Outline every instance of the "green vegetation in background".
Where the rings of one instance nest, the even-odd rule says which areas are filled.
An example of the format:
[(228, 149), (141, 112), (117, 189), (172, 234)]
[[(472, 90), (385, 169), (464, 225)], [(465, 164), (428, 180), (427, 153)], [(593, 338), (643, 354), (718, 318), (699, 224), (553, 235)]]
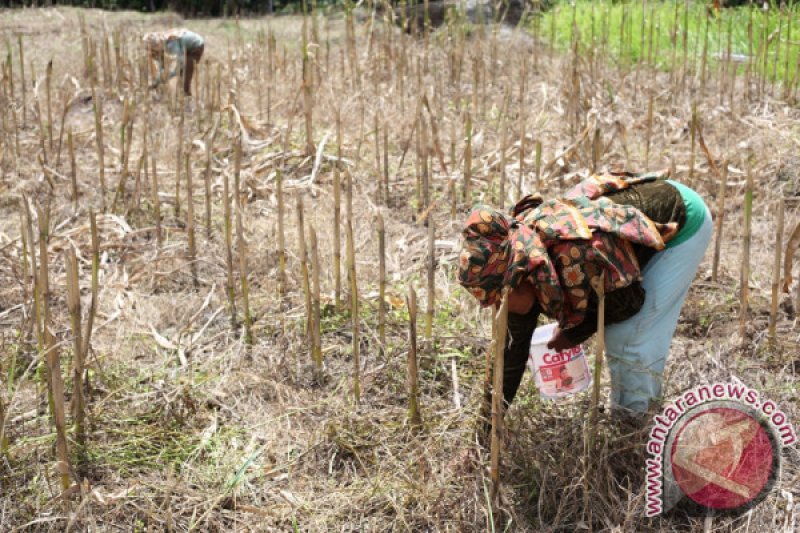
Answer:
[[(800, 17), (793, 1), (781, 8), (773, 3), (768, 11), (754, 5), (714, 10), (708, 2), (664, 1), (628, 2), (577, 0), (573, 3), (560, 2), (529, 24), (538, 26), (537, 30), (542, 42), (553, 42), (556, 49), (569, 50), (573, 37), (573, 19), (577, 29), (580, 49), (588, 53), (594, 35), (595, 48), (599, 51), (605, 42), (607, 52), (613, 60), (628, 65), (647, 60), (651, 30), (653, 40), (651, 56), (653, 64), (662, 70), (670, 70), (673, 65), (682, 66), (685, 42), (688, 62), (696, 72), (700, 67), (704, 43), (704, 34), (708, 31), (707, 58), (709, 68), (714, 69), (719, 59), (728, 56), (729, 37), (732, 57), (744, 60), (751, 54), (755, 57), (754, 72), (767, 74), (770, 81), (784, 80), (787, 66), (785, 47), (789, 46), (788, 79), (793, 80), (797, 66), (800, 37)], [(752, 47), (748, 34), (748, 27), (752, 16)], [(769, 44), (765, 58), (763, 44), (766, 40)], [(744, 62), (738, 63), (740, 72), (745, 69)]]

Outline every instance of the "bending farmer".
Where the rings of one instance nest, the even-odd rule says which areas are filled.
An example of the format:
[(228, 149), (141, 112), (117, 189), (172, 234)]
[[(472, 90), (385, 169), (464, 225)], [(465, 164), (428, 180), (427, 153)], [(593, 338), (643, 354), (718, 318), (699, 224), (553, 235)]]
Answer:
[(660, 401), (665, 363), (684, 299), (710, 240), (712, 229), (711, 215), (697, 192), (660, 174), (643, 175), (615, 174), (591, 177), (568, 192), (562, 199), (545, 201), (538, 195), (528, 195), (513, 208), (512, 217), (481, 205), (472, 210), (463, 231), (464, 241), (460, 257), (459, 282), (485, 306), (499, 303), (502, 287), (510, 286), (507, 346), (505, 350), (504, 397), (507, 406), (514, 398), (527, 362), (531, 337), (541, 313), (559, 323), (547, 347), (562, 351), (583, 342), (596, 332), (598, 299), (591, 286), (591, 278), (602, 276), (606, 295), (605, 336), (607, 357), (612, 379), (611, 401), (615, 411), (647, 412), (651, 401)]
[[(196, 65), (202, 57), (204, 50), (204, 40), (200, 35), (186, 29), (173, 29), (163, 32), (155, 32), (144, 34), (143, 39), (150, 57), (157, 64), (157, 73), (151, 88), (158, 86), (163, 81), (167, 81), (178, 74), (183, 75), (183, 86), (185, 95), (191, 95), (191, 84)], [(176, 57), (176, 65), (167, 78), (163, 80), (165, 53)]]

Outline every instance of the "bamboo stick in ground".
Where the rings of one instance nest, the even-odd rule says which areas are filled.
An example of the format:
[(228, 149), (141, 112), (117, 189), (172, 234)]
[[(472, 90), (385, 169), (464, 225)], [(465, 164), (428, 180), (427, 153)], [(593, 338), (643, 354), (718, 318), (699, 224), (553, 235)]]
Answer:
[(472, 67), (473, 75), (471, 91), (471, 108), (475, 110), (477, 115), (479, 112), (479, 68), (478, 61), (477, 57), (472, 57)]
[(78, 207), (78, 196), (79, 194), (77, 180), (77, 173), (73, 137), (73, 133), (71, 130), (68, 135), (68, 147), (70, 162), (71, 199), (72, 203), (73, 211), (77, 213)]
[(602, 156), (602, 137), (601, 132), (599, 128), (595, 128), (595, 129), (592, 141), (591, 164), (591, 174), (598, 174), (598, 165), (599, 161)]
[(467, 111), (466, 118), (466, 142), (464, 150), (464, 168), (463, 173), (464, 177), (463, 192), (463, 203), (468, 204), (471, 197), (472, 165), (472, 125), (471, 114)]
[(505, 206), (506, 198), (507, 167), (508, 124), (509, 92), (507, 88), (503, 100), (503, 107), (501, 120), (500, 124), (501, 132), (500, 161), (500, 179), (498, 199), (497, 202), (501, 209)]
[(506, 342), (508, 310), (508, 300), (509, 290), (507, 286), (503, 291), (500, 308), (496, 315), (495, 320), (494, 358), (491, 415), (491, 423), (490, 474), (491, 481), (490, 498), (491, 505), (496, 508), (498, 502), (500, 483), (500, 462), (503, 444), (503, 430), (504, 408), (503, 388), (504, 366), (504, 357)]
[(425, 327), (425, 337), (428, 341), (432, 341), (433, 322), (435, 309), (435, 278), (436, 268), (435, 245), (435, 223), (432, 216), (428, 216), (427, 220), (428, 228), (428, 243), (427, 274), (427, 305)]
[(304, 296), (306, 319), (304, 325), (304, 332), (307, 336), (311, 334), (312, 311), (311, 292), (309, 274), (308, 253), (305, 241), (304, 210), (302, 193), (298, 193), (296, 197), (297, 232), (298, 254), (300, 265)]
[(90, 72), (89, 37), (85, 25), (85, 17), (79, 13), (78, 17), (80, 30), (82, 54), (84, 62), (84, 77), (88, 76)]
[(64, 131), (66, 119), (66, 116), (69, 110), (70, 101), (68, 97), (64, 95), (63, 102), (63, 107), (61, 115), (60, 122), (58, 141), (56, 152), (56, 156), (55, 167), (57, 171), (60, 169), (60, 161), (62, 149)]
[(456, 216), (457, 208), (457, 202), (456, 187), (455, 180), (451, 179), (448, 183), (449, 195), (451, 200), (450, 211), (450, 216), (451, 220), (455, 220)]
[(102, 208), (105, 212), (106, 189), (104, 155), (103, 126), (103, 107), (102, 100), (97, 98), (97, 92), (94, 83), (92, 85), (92, 101), (94, 105), (95, 125), (95, 134), (97, 150), (99, 176), (101, 193), (101, 202)]
[(23, 128), (27, 122), (27, 95), (26, 97), (27, 90), (25, 78), (24, 57), (24, 49), (22, 35), (18, 34), (18, 42), (20, 66), (21, 86), (22, 112), (23, 116), (22, 121)]
[(592, 427), (592, 435), (596, 435), (596, 427), (599, 403), (600, 385), (602, 374), (602, 368), (605, 351), (605, 289), (604, 274), (591, 279), (592, 288), (598, 296), (597, 330), (595, 345), (596, 356), (595, 360), (593, 380), (591, 423)]
[[(22, 290), (22, 299), (25, 304), (29, 303), (28, 288), (29, 279), (28, 262), (28, 252), (27, 237), (25, 229), (24, 211), (21, 210), (19, 214), (19, 226), (21, 246), (20, 255)], [(13, 383), (13, 378), (14, 373), (10, 368), (9, 373), (9, 378), (7, 381), (9, 388), (9, 393)], [(26, 319), (24, 323), (28, 324), (29, 323)], [(26, 329), (26, 335), (29, 330)]]
[(320, 266), (316, 231), (312, 224), (309, 229), (309, 242), (311, 250), (312, 282), (312, 306), (311, 329), (312, 348), (311, 352), (314, 371), (313, 370), (314, 379), (317, 383), (321, 383), (323, 379), (323, 370), (322, 366), (323, 360), (321, 341), (321, 320), (320, 297)]
[(197, 260), (195, 236), (194, 210), (193, 191), (193, 185), (192, 174), (190, 166), (190, 158), (188, 152), (185, 156), (185, 171), (187, 187), (187, 205), (186, 226), (188, 245), (188, 261), (189, 261), (193, 287), (197, 288), (199, 284), (197, 269)]
[(249, 345), (252, 345), (254, 341), (252, 330), (252, 318), (250, 310), (249, 301), (248, 264), (248, 251), (243, 224), (243, 205), (241, 199), (240, 183), (241, 163), (241, 137), (236, 142), (235, 159), (234, 182), (234, 189), (236, 212), (236, 229), (239, 273), (242, 298), (243, 312), (244, 342)]
[[(136, 102), (135, 99), (128, 105), (129, 110), (128, 115), (122, 126), (124, 133), (124, 141), (122, 144), (123, 178), (127, 179), (129, 170), (131, 149), (133, 142), (133, 130), (137, 114), (136, 113)], [(126, 97), (126, 104), (129, 99)]]
[(111, 211), (116, 211), (118, 200), (123, 202), (126, 195), (126, 183), (129, 176), (129, 153), (130, 143), (129, 138), (132, 131), (132, 122), (131, 115), (132, 113), (129, 99), (126, 98), (124, 103), (123, 112), (120, 129), (120, 147), (119, 151), (121, 172), (112, 203)]
[(52, 152), (54, 148), (53, 143), (53, 133), (52, 110), (51, 88), (52, 72), (53, 64), (52, 66), (52, 59), (48, 61), (46, 69), (46, 88), (47, 110), (47, 122), (48, 144), (50, 152)]
[(226, 291), (230, 315), (231, 329), (236, 330), (238, 322), (237, 317), (235, 295), (233, 256), (232, 227), (232, 217), (230, 204), (229, 177), (227, 173), (223, 173), (223, 209), (224, 225), (225, 247), (226, 271)]
[(180, 172), (183, 162), (183, 149), (184, 139), (185, 117), (185, 112), (183, 102), (183, 96), (181, 96), (181, 100), (179, 104), (180, 110), (179, 108), (180, 117), (178, 125), (176, 149), (175, 202), (174, 212), (176, 218), (180, 218), (180, 187), (181, 179)]
[(389, 187), (389, 157), (388, 134), (388, 126), (386, 122), (383, 123), (383, 171), (384, 169), (383, 178), (383, 186), (384, 192), (383, 196), (385, 204), (389, 205), (390, 196)]
[(152, 189), (151, 193), (153, 206), (153, 215), (155, 222), (156, 236), (157, 246), (160, 251), (162, 243), (161, 212), (159, 190), (159, 184), (157, 170), (156, 154), (154, 152), (150, 159), (151, 167), (151, 171)]
[(749, 290), (750, 268), (751, 231), (752, 219), (753, 189), (752, 162), (752, 156), (749, 155), (747, 162), (747, 177), (744, 200), (744, 216), (742, 261), (740, 275), (740, 303), (739, 326), (739, 333), (741, 341), (744, 344), (746, 340), (746, 331), (747, 321), (749, 317)]
[(213, 148), (213, 144), (216, 134), (216, 127), (217, 123), (215, 122), (211, 133), (206, 140), (206, 164), (204, 172), (204, 185), (205, 207), (205, 216), (206, 238), (209, 242), (212, 238), (212, 223), (211, 218), (212, 214), (211, 195), (211, 179)]
[(774, 348), (777, 343), (777, 336), (776, 331), (779, 297), (780, 280), (781, 276), (781, 258), (783, 243), (784, 217), (784, 212), (785, 204), (782, 197), (777, 200), (777, 215), (775, 241), (774, 262), (773, 267), (771, 291), (771, 301), (769, 325), (768, 331), (770, 344)]
[(421, 167), (422, 205), (425, 209), (429, 205), (431, 200), (430, 195), (430, 184), (431, 180), (430, 167), (430, 155), (428, 133), (427, 125), (422, 112), (420, 112), (419, 119), (419, 135), (421, 151)]
[(73, 382), (72, 411), (75, 428), (76, 440), (80, 446), (85, 446), (85, 400), (83, 392), (84, 354), (82, 343), (82, 321), (80, 293), (77, 260), (74, 248), (70, 247), (65, 253), (66, 280), (67, 288), (67, 305), (69, 310), (73, 340)]
[[(91, 299), (88, 312), (86, 328), (82, 343), (83, 351), (82, 359), (85, 362), (88, 358), (95, 317), (97, 310), (97, 305), (99, 278), (100, 256), (100, 246), (95, 213), (91, 208), (89, 213), (92, 255)], [(88, 386), (88, 375), (86, 385)]]
[(117, 93), (121, 93), (122, 89), (121, 83), (122, 79), (122, 75), (121, 71), (122, 67), (121, 48), (120, 40), (121, 38), (119, 30), (112, 31), (112, 39), (114, 51), (114, 56), (115, 60), (114, 65), (116, 68), (114, 79), (116, 83), (116, 87)]
[(41, 152), (41, 157), (43, 160), (45, 165), (49, 164), (46, 133), (46, 129), (42, 112), (38, 96), (35, 100), (35, 109), (38, 120), (38, 126), (39, 140)]
[[(36, 258), (37, 254), (37, 246), (33, 238), (33, 219), (27, 197), (23, 196), (23, 204), (24, 208), (22, 213), (23, 229), (22, 233), (25, 237), (22, 241), (24, 246), (27, 246), (27, 254), (31, 261), (31, 281), (32, 305), (31, 314), (33, 319), (27, 331), (33, 334), (36, 342), (36, 352), (39, 356), (35, 372), (35, 378), (38, 394), (44, 397), (44, 392), (47, 386), (47, 366), (45, 350), (45, 340), (43, 328), (43, 315), (41, 291), (41, 285), (39, 281), (40, 271)], [(46, 395), (48, 406), (52, 409), (52, 399), (48, 389)], [(13, 382), (9, 378), (9, 393)], [(36, 409), (39, 414), (43, 414), (42, 409)]]
[(284, 205), (282, 173), (280, 168), (276, 168), (276, 190), (278, 213), (277, 229), (278, 233), (278, 257), (279, 269), (278, 273), (279, 293), (281, 297), (285, 297), (287, 293), (286, 280), (286, 265), (285, 236), (284, 217), (285, 209)]
[(313, 136), (313, 78), (311, 68), (311, 62), (308, 45), (306, 16), (303, 16), (303, 37), (302, 41), (303, 51), (303, 104), (305, 120), (305, 150), (306, 156), (313, 156), (315, 152)]
[(722, 173), (719, 186), (717, 211), (716, 218), (715, 244), (712, 262), (712, 281), (717, 281), (722, 239), (723, 235), (723, 227), (725, 215), (725, 203), (727, 190), (728, 168), (728, 161), (724, 160), (722, 166)]
[(415, 154), (416, 156), (414, 161), (415, 181), (415, 196), (417, 207), (421, 212), (424, 208), (424, 200), (422, 194), (423, 185), (422, 184), (423, 159), (422, 152), (423, 152), (422, 145), (423, 126), (421, 123), (421, 107), (418, 105), (417, 110), (415, 124), (417, 126), (415, 140)]
[(17, 115), (17, 110), (13, 108), (9, 110), (12, 122), (12, 126), (14, 134), (14, 146), (13, 150), (11, 150), (13, 158), (13, 163), (14, 171), (18, 173), (19, 167), (19, 161), (21, 156), (21, 152), (19, 138), (19, 121)]
[(112, 80), (112, 74), (110, 55), (109, 39), (108, 34), (104, 32), (102, 37), (101, 56), (103, 67), (103, 83), (106, 90), (110, 89), (110, 84)]
[(409, 291), (407, 297), (407, 303), (409, 314), (409, 345), (407, 365), (408, 367), (408, 378), (407, 382), (408, 390), (408, 415), (410, 423), (414, 429), (418, 429), (422, 426), (422, 422), (419, 403), (418, 366), (417, 368), (417, 342), (416, 319), (417, 312), (416, 297), (416, 293), (413, 287), (409, 287)]
[(348, 266), (351, 294), (352, 340), (353, 362), (353, 390), (354, 400), (356, 404), (360, 403), (361, 390), (360, 375), (360, 342), (359, 329), (360, 325), (359, 314), (359, 299), (357, 283), (357, 278), (352, 225), (352, 216), (349, 216), (347, 222), (347, 246)]
[(48, 244), (49, 238), (49, 218), (41, 208), (38, 208), (40, 272), (39, 277), (41, 302), (43, 313), (43, 329), (45, 341), (48, 382), (48, 395), (51, 401), (51, 412), (56, 430), (56, 456), (58, 463), (58, 469), (61, 474), (62, 489), (67, 490), (71, 484), (69, 473), (70, 464), (66, 433), (65, 402), (63, 380), (61, 375), (60, 356), (56, 339), (52, 332), (54, 325), (52, 320), (49, 302), (50, 298), (49, 279)]
[(347, 177), (345, 191), (346, 221), (351, 223), (353, 219), (353, 194), (354, 180), (352, 175), (348, 168), (344, 167), (345, 172)]
[[(11, 101), (15, 99), (13, 68), (13, 63), (11, 57), (11, 51), (8, 47), (6, 60), (2, 67), (2, 72), (4, 77), (4, 81), (7, 83), (8, 89), (8, 94), (4, 94), (4, 97)], [(5, 82), (3, 85), (4, 93), (6, 88)]]
[(341, 273), (341, 177), (338, 162), (334, 166), (333, 177), (334, 201), (333, 224), (333, 257), (335, 306), (340, 309), (342, 303), (341, 294), (342, 290)]
[(44, 341), (42, 328), (41, 313), (40, 282), (38, 281), (39, 271), (37, 263), (37, 256), (34, 238), (32, 215), (30, 205), (27, 198), (23, 196), (23, 212), (25, 223), (26, 240), (29, 248), (29, 255), (31, 263), (32, 292), (33, 296), (33, 313), (34, 323), (37, 345), (37, 349), (41, 354), (44, 349)]
[(378, 115), (377, 112), (374, 116), (374, 128), (373, 132), (374, 136), (375, 152), (375, 165), (376, 163), (375, 171), (376, 183), (375, 202), (377, 206), (383, 201), (383, 196), (381, 160), (380, 128)]
[(382, 215), (378, 212), (377, 217), (378, 246), (379, 252), (378, 258), (379, 260), (379, 288), (378, 311), (378, 333), (381, 352), (385, 355), (386, 351), (386, 305), (385, 300), (386, 278), (386, 254), (385, 231), (384, 221)]

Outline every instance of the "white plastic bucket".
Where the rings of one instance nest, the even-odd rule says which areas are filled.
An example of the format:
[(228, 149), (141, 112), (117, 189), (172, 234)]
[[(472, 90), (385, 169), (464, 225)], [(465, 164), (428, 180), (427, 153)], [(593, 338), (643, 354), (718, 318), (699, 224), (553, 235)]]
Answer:
[(528, 364), (533, 372), (536, 385), (542, 398), (552, 400), (572, 395), (587, 389), (592, 383), (592, 376), (589, 371), (582, 347), (578, 345), (573, 348), (557, 352), (546, 347), (552, 336), (557, 324), (553, 323), (539, 327), (535, 330), (531, 341)]

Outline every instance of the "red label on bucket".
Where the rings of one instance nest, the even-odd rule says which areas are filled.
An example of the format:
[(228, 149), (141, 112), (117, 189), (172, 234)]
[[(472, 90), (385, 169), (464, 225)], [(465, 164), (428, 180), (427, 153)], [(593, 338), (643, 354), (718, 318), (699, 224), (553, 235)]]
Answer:
[(585, 359), (582, 347), (579, 345), (569, 349), (560, 351), (553, 351), (546, 346), (555, 328), (555, 324), (550, 324), (536, 329), (532, 339), (528, 363), (534, 373), (535, 381), (541, 396), (546, 399), (553, 399), (568, 396), (586, 389), (592, 381)]
[(562, 351), (553, 353), (551, 352), (545, 352), (542, 358), (544, 364), (549, 366), (553, 365), (557, 366), (562, 365), (571, 361), (577, 357), (582, 355), (582, 350), (578, 345), (576, 347)]

